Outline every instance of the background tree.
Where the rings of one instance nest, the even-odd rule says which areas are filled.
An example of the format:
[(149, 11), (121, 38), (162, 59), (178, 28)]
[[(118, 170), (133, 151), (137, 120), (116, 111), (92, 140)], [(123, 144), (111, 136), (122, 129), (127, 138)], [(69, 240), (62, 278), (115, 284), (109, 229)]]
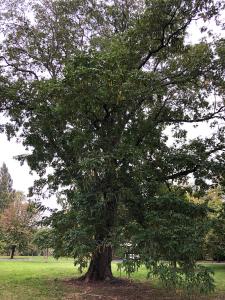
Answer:
[(13, 182), (11, 176), (5, 163), (3, 163), (1, 168), (0, 171), (0, 212), (2, 212), (9, 204), (12, 200), (13, 196), (13, 186), (12, 188)]
[[(32, 10), (33, 20), (24, 14), (24, 3), (14, 4), (13, 11), (9, 6), (2, 10), (2, 29), (5, 37), (1, 52), (3, 74), (5, 78), (1, 109), (8, 112), (11, 121), (5, 128), (9, 136), (17, 133), (22, 138), (24, 145), (31, 148), (30, 154), (19, 157), (26, 160), (31, 168), (39, 173), (41, 178), (36, 184), (36, 193), (46, 184), (52, 193), (59, 189), (65, 194), (68, 204), (66, 208), (52, 216), (52, 225), (59, 238), (55, 250), (57, 256), (67, 253), (74, 256), (75, 262), (83, 266), (90, 262), (88, 273), (83, 277), (86, 281), (112, 279), (111, 263), (113, 247), (133, 240), (133, 228), (140, 227), (140, 236), (152, 229), (157, 231), (157, 226), (151, 226), (153, 216), (163, 223), (158, 210), (156, 214), (154, 206), (157, 201), (165, 206), (165, 218), (169, 217), (170, 212), (179, 225), (183, 213), (187, 218), (188, 205), (182, 197), (178, 200), (170, 192), (174, 186), (187, 181), (190, 174), (195, 178), (196, 189), (203, 191), (208, 188), (208, 183), (220, 182), (224, 184), (224, 70), (224, 40), (208, 42), (203, 40), (198, 44), (189, 44), (186, 39), (188, 27), (194, 19), (208, 20), (222, 11), (221, 2), (191, 0), (117, 1), (94, 2), (90, 1), (36, 1), (26, 9)], [(182, 242), (176, 234), (174, 240), (178, 250), (180, 264), (173, 274), (192, 274), (192, 278), (200, 278), (204, 284), (210, 281), (205, 271), (200, 276), (195, 271), (195, 255), (181, 257)], [(140, 260), (149, 267), (160, 264), (156, 254), (157, 245), (164, 236), (165, 226), (161, 226), (158, 243), (152, 243), (153, 232), (147, 240), (139, 243)], [(188, 139), (184, 124), (196, 124), (210, 122), (212, 133), (206, 138)], [(159, 256), (173, 263), (179, 259), (169, 251), (170, 238), (163, 254)], [(168, 208), (162, 188), (172, 197)], [(172, 133), (173, 144), (169, 143), (166, 129)], [(211, 94), (219, 96), (212, 104)], [(45, 174), (49, 166), (52, 174)], [(199, 248), (199, 240), (193, 239)], [(201, 209), (196, 208), (197, 212), (202, 215)], [(177, 215), (177, 206), (182, 212)], [(190, 204), (190, 212), (195, 210)]]
[(42, 228), (38, 230), (37, 231), (33, 237), (32, 243), (37, 246), (39, 250), (45, 250), (46, 252), (46, 257), (48, 258), (49, 253), (49, 249), (52, 248), (53, 248), (53, 233), (51, 229), (49, 228)]
[(25, 200), (24, 195), (20, 192), (15, 192), (13, 201), (9, 205), (0, 216), (0, 223), (2, 234), (2, 239), (10, 250), (11, 254), (11, 259), (13, 259), (16, 249), (20, 252), (25, 250), (28, 246), (29, 242), (31, 241), (34, 228), (35, 215), (33, 209), (29, 209), (29, 204)]
[(224, 203), (221, 210), (216, 214), (212, 220), (212, 227), (207, 237), (207, 250), (209, 257), (219, 262), (225, 260), (225, 236), (224, 232), (225, 228), (225, 222)]
[(208, 206), (210, 209), (210, 215), (209, 213), (210, 221), (210, 229), (207, 235), (206, 240), (206, 255), (211, 259), (218, 261), (225, 261), (225, 236), (224, 232), (225, 228), (225, 224), (224, 197), (223, 192), (220, 187), (216, 187), (218, 188), (211, 189), (207, 194), (204, 200), (208, 202)]
[(224, 231), (225, 221), (224, 216), (225, 218), (224, 211), (224, 193), (220, 186), (210, 188), (205, 195), (201, 197), (197, 197), (195, 190), (187, 194), (188, 200), (196, 204), (205, 204), (208, 208), (208, 225), (207, 234), (205, 238), (205, 242), (204, 251), (202, 251), (202, 259), (213, 259), (219, 261), (225, 260), (225, 246)]

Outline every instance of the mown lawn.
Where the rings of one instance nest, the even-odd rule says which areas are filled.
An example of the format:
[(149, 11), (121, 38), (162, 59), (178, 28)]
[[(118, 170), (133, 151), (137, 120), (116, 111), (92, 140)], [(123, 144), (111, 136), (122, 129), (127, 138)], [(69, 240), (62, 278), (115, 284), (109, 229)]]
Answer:
[[(29, 261), (4, 261), (0, 260), (0, 300), (39, 300), (68, 299), (64, 296), (73, 292), (74, 292), (74, 287), (70, 285), (66, 285), (61, 279), (67, 279), (79, 276), (78, 270), (74, 267), (72, 259), (65, 259), (55, 260), (51, 257), (47, 261), (41, 257), (36, 257)], [(215, 273), (216, 290), (225, 294), (225, 264), (205, 264), (209, 267), (212, 268)], [(146, 271), (144, 267), (131, 277), (136, 281), (146, 281)], [(117, 266), (114, 262), (113, 268), (115, 276), (120, 277), (118, 276), (126, 277), (126, 275), (117, 271)], [(156, 282), (150, 284), (154, 287), (158, 286)]]

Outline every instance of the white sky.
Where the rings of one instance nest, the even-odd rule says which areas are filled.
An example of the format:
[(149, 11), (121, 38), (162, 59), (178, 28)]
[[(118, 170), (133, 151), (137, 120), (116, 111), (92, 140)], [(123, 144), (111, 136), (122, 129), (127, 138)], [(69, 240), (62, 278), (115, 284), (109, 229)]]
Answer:
[[(10, 173), (13, 180), (13, 186), (15, 190), (23, 191), (26, 195), (28, 192), (28, 187), (32, 186), (33, 182), (37, 176), (30, 174), (30, 170), (27, 164), (21, 165), (14, 157), (20, 154), (24, 154), (26, 151), (22, 144), (15, 141), (15, 139), (8, 141), (5, 134), (0, 134), (0, 166), (4, 161), (8, 168)], [(194, 43), (198, 42), (200, 37), (200, 33), (197, 24), (193, 23), (190, 28), (190, 32), (189, 41)], [(190, 130), (189, 135), (191, 137), (195, 137), (199, 135), (205, 135), (206, 130), (205, 130), (204, 126), (200, 126), (199, 128)], [(56, 203), (54, 199), (49, 199), (48, 202), (43, 202), (48, 206), (52, 207), (56, 207)], [(211, 23), (210, 28), (214, 29), (214, 32), (219, 33), (213, 23)], [(223, 31), (222, 35), (225, 37), (225, 33)]]
[(3, 162), (5, 162), (9, 170), (11, 176), (13, 180), (13, 185), (14, 189), (22, 191), (27, 195), (28, 189), (32, 185), (35, 177), (30, 174), (30, 169), (26, 163), (22, 166), (21, 166), (19, 161), (17, 161), (14, 157), (18, 155), (23, 154), (25, 153), (25, 149), (21, 143), (17, 143), (15, 139), (8, 141), (5, 134), (0, 134), (0, 164), (1, 166)]

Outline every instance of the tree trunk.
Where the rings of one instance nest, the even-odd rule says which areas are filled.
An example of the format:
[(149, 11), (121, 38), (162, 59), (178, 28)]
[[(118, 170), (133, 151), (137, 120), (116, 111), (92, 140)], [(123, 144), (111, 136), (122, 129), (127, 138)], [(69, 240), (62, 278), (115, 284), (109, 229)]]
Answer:
[(10, 259), (13, 259), (14, 257), (16, 246), (17, 245), (12, 245), (11, 248), (11, 254)]
[(105, 208), (102, 213), (102, 218), (103, 222), (101, 227), (96, 230), (96, 234), (95, 238), (99, 243), (100, 245), (92, 255), (92, 257), (87, 273), (80, 278), (86, 282), (95, 281), (105, 281), (105, 280), (109, 281), (113, 279), (112, 268), (111, 270), (112, 254), (112, 246), (104, 246), (104, 241), (108, 239), (110, 235), (112, 229), (114, 225), (116, 206), (117, 202), (115, 197), (110, 198), (108, 199), (106, 194), (104, 194), (105, 202)]
[(85, 282), (96, 281), (112, 280), (113, 278), (111, 267), (112, 255), (112, 248), (109, 246), (102, 246), (97, 253), (93, 256), (91, 261), (87, 272), (81, 279), (85, 281)]

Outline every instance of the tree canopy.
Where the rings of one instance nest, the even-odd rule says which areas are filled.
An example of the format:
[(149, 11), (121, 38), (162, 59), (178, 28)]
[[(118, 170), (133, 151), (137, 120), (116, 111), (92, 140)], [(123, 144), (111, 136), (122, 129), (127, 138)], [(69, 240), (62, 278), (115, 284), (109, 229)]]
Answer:
[[(32, 192), (38, 192), (46, 185), (51, 192), (60, 190), (67, 200), (67, 207), (52, 216), (52, 224), (57, 238), (55, 251), (58, 256), (63, 253), (72, 254), (76, 262), (84, 266), (91, 260), (85, 279), (90, 280), (112, 278), (111, 266), (112, 248), (122, 247), (131, 242), (140, 258), (136, 266), (142, 262), (159, 273), (162, 259), (176, 263), (171, 267), (165, 264), (164, 268), (186, 274), (187, 282), (191, 273), (196, 286), (200, 286), (198, 280), (208, 283), (205, 271), (195, 272), (196, 251), (188, 253), (182, 247), (183, 242), (188, 243), (187, 235), (192, 241), (193, 249), (200, 249), (204, 228), (200, 224), (207, 214), (203, 205), (189, 203), (184, 197), (174, 193), (174, 186), (187, 183), (190, 174), (195, 182), (196, 189), (203, 192), (212, 184), (224, 184), (225, 145), (224, 140), (224, 79), (225, 43), (223, 39), (202, 40), (197, 44), (187, 43), (188, 26), (195, 20), (205, 21), (215, 18), (219, 21), (219, 13), (223, 8), (223, 1), (156, 0), (136, 1), (131, 0), (99, 1), (63, 1), (41, 0), (27, 6), (28, 14), (24, 13), (25, 1), (5, 3), (1, 15), (1, 26), (5, 37), (1, 49), (2, 90), (0, 101), (0, 109), (11, 118), (4, 127), (9, 136), (18, 135), (31, 152), (19, 158), (28, 162), (29, 166), (41, 176)], [(197, 125), (205, 122), (211, 128), (207, 137), (188, 139), (185, 124)], [(186, 221), (186, 227), (180, 229), (183, 217)], [(199, 238), (191, 226), (197, 226), (199, 233)], [(171, 144), (168, 139), (168, 128), (173, 139)], [(174, 234), (169, 236), (168, 228), (173, 228)], [(176, 279), (182, 282), (183, 275)], [(208, 31), (203, 25), (201, 31)]]

